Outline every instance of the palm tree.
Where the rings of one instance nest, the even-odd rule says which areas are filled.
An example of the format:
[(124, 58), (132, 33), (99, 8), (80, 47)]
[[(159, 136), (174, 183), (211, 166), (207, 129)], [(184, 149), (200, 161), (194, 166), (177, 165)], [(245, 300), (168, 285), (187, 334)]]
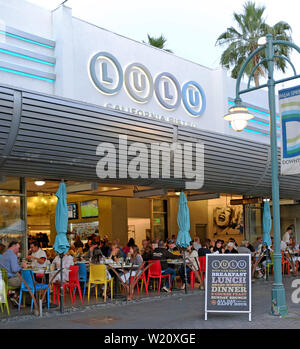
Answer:
[[(240, 14), (234, 13), (234, 18), (237, 23), (238, 29), (231, 27), (219, 36), (216, 42), (216, 45), (223, 46), (227, 46), (221, 57), (220, 64), (227, 69), (231, 69), (231, 76), (236, 79), (243, 64), (247, 58), (258, 46), (258, 42), (259, 38), (264, 37), (270, 32), (275, 40), (279, 40), (292, 41), (291, 34), (291, 28), (288, 23), (281, 21), (272, 26), (267, 25), (263, 16), (265, 10), (265, 6), (256, 6), (254, 2), (249, 1), (244, 4), (244, 12)], [(252, 62), (248, 64), (245, 73), (249, 76), (252, 70), (261, 59), (264, 58), (264, 52), (261, 52), (254, 56)], [(255, 85), (259, 87), (259, 78), (264, 75), (264, 73), (267, 68), (267, 62), (265, 62), (256, 69), (254, 76)], [(287, 46), (281, 46), (277, 45), (275, 48), (275, 55), (282, 55), (288, 58), (290, 50)], [(285, 73), (286, 65), (286, 60), (276, 58), (275, 63), (275, 67)]]
[(169, 49), (166, 49), (165, 46), (165, 44), (167, 40), (163, 35), (158, 36), (160, 37), (154, 38), (156, 37), (152, 37), (148, 34), (147, 33), (148, 39), (148, 44), (155, 47), (162, 49), (168, 52), (172, 53), (174, 52)]

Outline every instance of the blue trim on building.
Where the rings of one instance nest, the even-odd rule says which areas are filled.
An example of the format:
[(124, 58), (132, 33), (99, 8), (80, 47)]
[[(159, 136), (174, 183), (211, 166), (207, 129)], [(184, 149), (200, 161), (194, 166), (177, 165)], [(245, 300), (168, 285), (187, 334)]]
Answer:
[(55, 80), (47, 78), (32, 74), (26, 73), (11, 69), (0, 67), (0, 70), (3, 71), (13, 73), (19, 75), (20, 75), (37, 79), (53, 83)]
[(54, 64), (53, 63), (38, 59), (25, 55), (14, 52), (8, 50), (2, 49), (0, 47), (0, 52), (11, 55), (22, 58), (33, 61), (40, 63), (45, 64), (52, 66), (54, 66)]
[(31, 43), (41, 46), (46, 47), (52, 49), (54, 49), (54, 46), (49, 45), (41, 43), (37, 41), (29, 39), (27, 39), (18, 35), (12, 34), (5, 31), (0, 30), (0, 34), (4, 34), (4, 35), (18, 39)]

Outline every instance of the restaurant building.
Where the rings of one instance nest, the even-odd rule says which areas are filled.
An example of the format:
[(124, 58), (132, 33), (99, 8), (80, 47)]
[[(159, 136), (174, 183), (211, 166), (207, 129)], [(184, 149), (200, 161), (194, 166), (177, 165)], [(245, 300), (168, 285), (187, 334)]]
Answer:
[[(262, 90), (246, 94), (244, 101), (255, 116), (243, 132), (235, 132), (223, 117), (233, 102), (235, 94), (235, 81), (222, 69), (210, 69), (167, 52), (122, 36), (72, 16), (72, 9), (63, 5), (52, 11), (41, 8), (26, 1), (14, 0), (0, 0), (0, 239), (3, 243), (15, 238), (22, 239), (25, 244), (27, 237), (41, 232), (47, 234), (52, 244), (56, 233), (54, 219), (56, 198), (55, 194), (61, 179), (67, 183), (69, 210), (69, 230), (74, 234), (79, 233), (83, 239), (98, 229), (101, 237), (105, 235), (112, 240), (119, 238), (124, 245), (129, 237), (134, 237), (139, 245), (146, 236), (153, 238), (165, 238), (177, 233), (178, 192), (184, 189), (189, 199), (192, 237), (228, 240), (231, 236), (239, 241), (245, 238), (252, 240), (262, 233), (262, 198), (271, 198), (271, 173), (269, 137), (269, 116), (267, 108), (267, 92)], [(152, 144), (201, 144), (202, 153), (195, 153), (189, 148), (190, 163), (184, 177), (176, 177), (172, 165), (169, 176), (155, 175), (148, 162), (140, 162), (138, 166), (139, 176), (129, 176), (127, 171), (132, 164), (133, 154), (127, 151), (124, 164), (128, 176), (100, 176), (96, 166), (104, 155), (103, 148), (109, 144), (116, 149), (116, 160), (123, 163), (120, 154), (122, 142), (126, 142), (126, 148), (136, 144), (143, 144), (150, 150)], [(280, 177), (281, 219), (282, 229), (293, 223), (296, 232), (300, 227), (298, 202), (300, 195), (299, 176)], [(202, 163), (203, 183), (197, 187), (189, 186), (199, 159)], [(163, 173), (164, 159), (158, 156), (156, 172)], [(253, 198), (235, 205), (231, 200)], [(108, 157), (108, 169), (115, 159)], [(41, 187), (35, 183), (40, 180), (45, 182)], [(278, 137), (280, 137), (280, 122), (278, 118)], [(170, 150), (173, 161), (176, 152)]]

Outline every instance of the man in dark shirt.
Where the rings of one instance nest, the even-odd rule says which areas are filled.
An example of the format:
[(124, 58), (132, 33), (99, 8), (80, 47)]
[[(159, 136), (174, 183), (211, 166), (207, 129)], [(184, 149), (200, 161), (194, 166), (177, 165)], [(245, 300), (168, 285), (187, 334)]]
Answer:
[(207, 255), (205, 254), (210, 254), (211, 252), (209, 248), (209, 242), (207, 241), (203, 242), (201, 244), (202, 247), (198, 249), (198, 255), (199, 257), (203, 257)]
[(234, 253), (238, 253), (238, 252), (235, 248), (235, 244), (233, 242), (229, 242), (227, 245), (227, 247), (225, 251), (225, 254), (230, 253), (230, 254)]
[(169, 279), (167, 278), (166, 286), (162, 287), (162, 289), (166, 292), (171, 292), (171, 286), (173, 283), (175, 276), (176, 273), (174, 269), (168, 266), (167, 259), (176, 259), (181, 258), (181, 256), (175, 255), (167, 250), (165, 247), (165, 245), (164, 241), (160, 240), (158, 244), (158, 246), (152, 253), (152, 259), (155, 260), (160, 260), (161, 266), (161, 271), (162, 275), (170, 275), (170, 276), (171, 285), (169, 285)]
[(172, 240), (168, 240), (167, 243), (168, 251), (172, 253), (176, 252), (180, 252), (179, 251), (174, 241)]

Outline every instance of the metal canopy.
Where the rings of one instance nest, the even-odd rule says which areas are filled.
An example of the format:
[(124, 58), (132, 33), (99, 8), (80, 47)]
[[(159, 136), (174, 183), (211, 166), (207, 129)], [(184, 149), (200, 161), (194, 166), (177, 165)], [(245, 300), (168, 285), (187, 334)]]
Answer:
[[(155, 142), (204, 142), (204, 186), (201, 191), (271, 197), (270, 146), (238, 138), (168, 123), (112, 110), (67, 99), (3, 86), (0, 90), (0, 174), (13, 176), (59, 178), (107, 183), (127, 184), (178, 189), (184, 188), (184, 180), (175, 179), (151, 179), (150, 172), (147, 179), (98, 179), (95, 166), (100, 159), (96, 154), (96, 147), (104, 141), (118, 145), (119, 135), (127, 135), (129, 144), (133, 142), (141, 142), (149, 145)], [(300, 176), (280, 176), (280, 197), (290, 199), (300, 199)], [(149, 172), (149, 167), (144, 169), (144, 174)], [(196, 159), (192, 158), (194, 167)]]

